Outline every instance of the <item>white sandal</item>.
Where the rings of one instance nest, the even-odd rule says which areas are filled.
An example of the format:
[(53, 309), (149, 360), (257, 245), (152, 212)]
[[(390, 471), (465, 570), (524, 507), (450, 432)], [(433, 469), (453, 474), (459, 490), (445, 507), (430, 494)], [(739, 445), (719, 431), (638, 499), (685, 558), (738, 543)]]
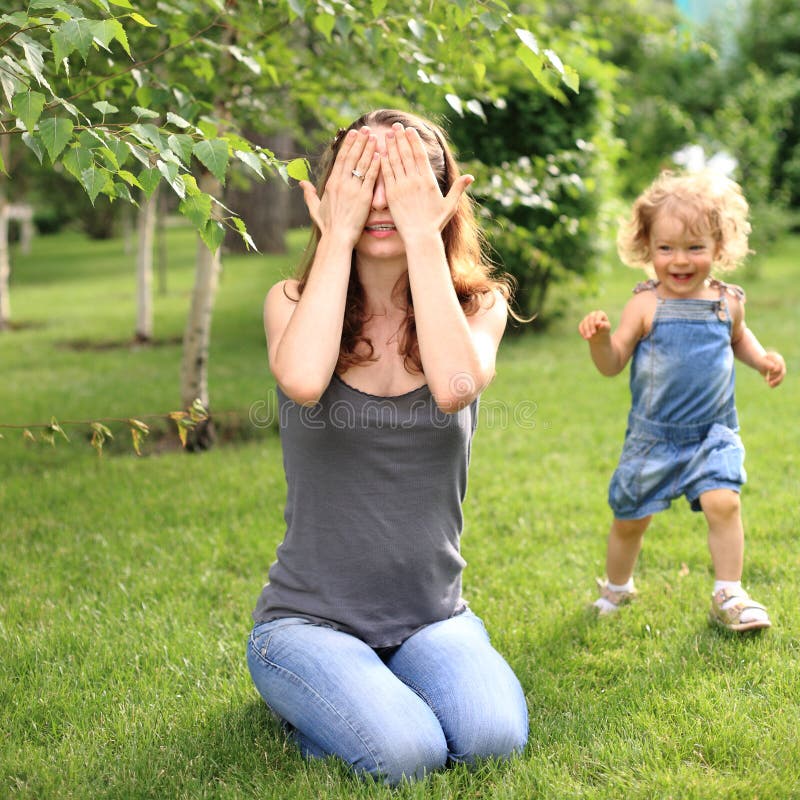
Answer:
[[(711, 622), (732, 631), (740, 632), (768, 628), (772, 625), (764, 605), (752, 600), (743, 588), (739, 588), (732, 590), (724, 587), (713, 593), (709, 618)], [(759, 610), (765, 613), (759, 618), (742, 621), (742, 615), (748, 610)]]

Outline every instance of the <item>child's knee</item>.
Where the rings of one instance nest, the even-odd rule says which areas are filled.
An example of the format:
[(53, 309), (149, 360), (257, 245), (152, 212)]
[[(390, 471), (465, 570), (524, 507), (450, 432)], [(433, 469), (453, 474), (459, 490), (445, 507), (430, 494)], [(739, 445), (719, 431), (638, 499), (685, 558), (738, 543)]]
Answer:
[(741, 503), (739, 494), (733, 490), (727, 489), (718, 489), (706, 492), (700, 496), (700, 504), (703, 511), (706, 515), (716, 518), (730, 518), (738, 516), (741, 511)]

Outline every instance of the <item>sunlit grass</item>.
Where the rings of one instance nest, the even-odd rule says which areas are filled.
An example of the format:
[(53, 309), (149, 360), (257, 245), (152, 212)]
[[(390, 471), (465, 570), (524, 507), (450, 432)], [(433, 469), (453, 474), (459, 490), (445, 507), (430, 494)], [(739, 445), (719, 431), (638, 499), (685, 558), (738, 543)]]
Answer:
[[(306, 763), (285, 741), (252, 688), (244, 657), (250, 614), (283, 531), (284, 484), (279, 442), (273, 428), (253, 426), (249, 410), (272, 395), (261, 326), (261, 302), (267, 287), (290, 268), (305, 238), (296, 234), (289, 257), (228, 257), (215, 313), (210, 368), (212, 407), (236, 415), (245, 435), (198, 457), (150, 441), (140, 458), (121, 440), (100, 459), (90, 448), (85, 427), (64, 425), (71, 443), (30, 444), (16, 430), (0, 429), (0, 724), (0, 797), (49, 798), (608, 798), (792, 797), (800, 779), (798, 683), (798, 432), (797, 424), (800, 299), (795, 266), (800, 259), (800, 239), (789, 240), (763, 264), (758, 281), (746, 281), (748, 320), (764, 344), (783, 351), (791, 370), (784, 386), (770, 392), (755, 373), (739, 368), (738, 401), (750, 480), (743, 493), (747, 543), (745, 582), (769, 607), (775, 626), (763, 636), (733, 637), (708, 627), (705, 617), (712, 578), (703, 522), (682, 500), (654, 520), (636, 573), (641, 599), (613, 620), (598, 621), (585, 611), (603, 564), (607, 524), (606, 487), (621, 444), (628, 402), (627, 379), (599, 377), (575, 328), (588, 307), (604, 307), (615, 320), (638, 274), (621, 267), (605, 280), (601, 297), (581, 301), (547, 333), (507, 339), (501, 350), (497, 379), (484, 395), (465, 511), (465, 595), (521, 678), (530, 705), (530, 742), (523, 757), (510, 764), (450, 770), (394, 791), (353, 779), (336, 764)], [(169, 231), (169, 294), (156, 298), (156, 348), (130, 348), (134, 322), (133, 258), (118, 239), (97, 245), (73, 234), (37, 240), (29, 257), (14, 254), (13, 311), (18, 329), (0, 336), (0, 424), (163, 414), (178, 407), (180, 339), (192, 280), (193, 236), (182, 228)], [(91, 341), (125, 346), (91, 349)]]

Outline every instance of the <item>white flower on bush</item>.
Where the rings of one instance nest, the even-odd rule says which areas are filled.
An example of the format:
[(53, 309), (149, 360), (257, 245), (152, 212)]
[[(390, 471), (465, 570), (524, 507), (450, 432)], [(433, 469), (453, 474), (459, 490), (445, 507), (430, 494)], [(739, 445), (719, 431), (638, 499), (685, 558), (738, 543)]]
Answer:
[(732, 178), (739, 162), (730, 154), (724, 151), (720, 151), (707, 158), (702, 146), (694, 144), (686, 146), (671, 155), (674, 163), (682, 167), (688, 172), (697, 172), (706, 169), (711, 170), (727, 177)]

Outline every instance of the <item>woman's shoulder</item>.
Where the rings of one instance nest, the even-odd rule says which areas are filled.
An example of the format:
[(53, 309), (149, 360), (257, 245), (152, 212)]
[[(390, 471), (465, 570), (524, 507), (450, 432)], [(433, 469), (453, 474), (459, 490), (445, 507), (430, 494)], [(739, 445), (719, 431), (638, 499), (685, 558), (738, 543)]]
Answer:
[(295, 303), (299, 300), (300, 293), (299, 288), (299, 281), (295, 279), (284, 279), (274, 284), (269, 290), (266, 296), (265, 305), (282, 304), (287, 301)]

